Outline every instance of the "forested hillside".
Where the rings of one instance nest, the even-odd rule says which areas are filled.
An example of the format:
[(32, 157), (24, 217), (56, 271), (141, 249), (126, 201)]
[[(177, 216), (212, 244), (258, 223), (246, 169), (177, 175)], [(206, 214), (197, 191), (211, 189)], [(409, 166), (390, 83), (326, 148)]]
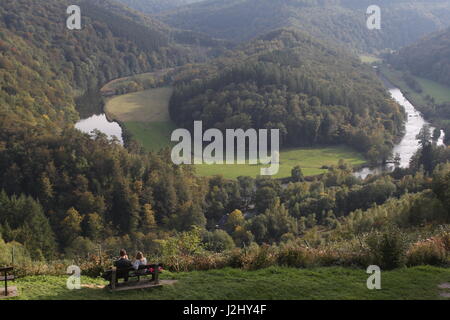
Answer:
[[(361, 51), (375, 51), (387, 48), (397, 48), (409, 44), (430, 32), (435, 31), (450, 24), (450, 1), (444, 0), (379, 1), (375, 3), (372, 1), (336, 0), (209, 0), (197, 4), (180, 8), (168, 13), (164, 13), (161, 17), (164, 21), (174, 26), (186, 29), (204, 32), (219, 38), (224, 38), (236, 41), (244, 41), (278, 28), (291, 26), (310, 33), (312, 36)], [(382, 30), (369, 31), (366, 25), (366, 11), (368, 6), (378, 4), (382, 10)]]
[(388, 158), (395, 138), (401, 134), (403, 114), (399, 106), (389, 99), (380, 82), (370, 67), (362, 65), (347, 53), (336, 50), (314, 40), (305, 34), (287, 30), (279, 30), (265, 35), (247, 45), (243, 45), (225, 60), (219, 59), (214, 63), (209, 65), (209, 73), (192, 78), (188, 72), (187, 78), (179, 81), (170, 104), (172, 118), (181, 126), (191, 128), (194, 120), (202, 120), (204, 126), (223, 129), (230, 128), (280, 128), (282, 147), (310, 146), (324, 144), (347, 144), (366, 154), (373, 160)]
[(0, 65), (2, 93), (0, 100), (9, 108), (3, 108), (2, 112), (15, 113), (21, 121), (27, 120), (40, 123), (45, 126), (57, 121), (75, 119), (73, 98), (88, 90), (94, 90), (100, 85), (117, 77), (186, 63), (194, 60), (194, 55), (190, 48), (168, 43), (168, 32), (161, 24), (145, 18), (134, 17), (118, 14), (120, 8), (104, 9), (109, 2), (101, 1), (77, 1), (83, 8), (83, 20), (84, 26), (81, 31), (70, 31), (65, 28), (67, 1), (47, 1), (39, 3), (29, 0), (10, 1), (6, 0), (1, 3), (0, 12), (1, 20)]
[(394, 54), (389, 57), (389, 62), (399, 69), (406, 70), (418, 76), (434, 80), (450, 87), (450, 29), (447, 30), (430, 35), (411, 45), (401, 49), (398, 53)]
[(52, 256), (67, 249), (76, 237), (85, 236), (93, 240), (98, 236), (116, 235), (154, 228), (158, 224), (170, 225), (173, 216), (181, 209), (189, 213), (188, 219), (200, 219), (185, 224), (204, 224), (203, 213), (198, 209), (201, 202), (193, 193), (196, 179), (189, 173), (171, 166), (164, 156), (132, 154), (99, 134), (94, 140), (72, 128), (78, 116), (74, 101), (85, 92), (96, 91), (99, 85), (117, 77), (195, 61), (195, 47), (183, 46), (169, 42), (167, 29), (161, 24), (126, 10), (122, 6), (106, 1), (77, 1), (83, 9), (83, 28), (79, 31), (69, 31), (66, 27), (66, 11), (69, 1), (52, 0), (43, 2), (28, 0), (5, 0), (0, 3), (0, 104), (0, 189), (3, 189), (0, 221), (2, 237), (7, 241), (15, 240), (25, 245), (35, 258)]

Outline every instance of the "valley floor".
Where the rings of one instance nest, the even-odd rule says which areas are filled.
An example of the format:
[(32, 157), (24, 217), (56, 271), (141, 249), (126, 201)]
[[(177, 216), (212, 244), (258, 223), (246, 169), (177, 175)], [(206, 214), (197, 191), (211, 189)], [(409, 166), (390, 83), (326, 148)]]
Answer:
[[(162, 148), (174, 146), (169, 139), (176, 126), (170, 119), (168, 108), (172, 89), (168, 87), (145, 90), (128, 94), (116, 96), (107, 100), (105, 110), (109, 118), (120, 121), (137, 141), (148, 151), (158, 152)], [(331, 146), (329, 147), (301, 148), (281, 150), (280, 155), (280, 172), (274, 177), (283, 178), (291, 176), (291, 171), (295, 166), (300, 165), (305, 176), (313, 176), (327, 172), (326, 167), (338, 164), (341, 159), (355, 166), (360, 166), (366, 163), (364, 156), (360, 153), (347, 146)], [(268, 165), (205, 165), (196, 165), (196, 172), (202, 176), (212, 176), (220, 174), (229, 179), (235, 179), (239, 176), (250, 176), (255, 177), (260, 174), (260, 169)]]
[(438, 287), (450, 282), (450, 269), (425, 266), (381, 272), (381, 290), (369, 290), (366, 286), (366, 282), (369, 276), (364, 270), (338, 267), (303, 269), (273, 267), (256, 271), (246, 271), (228, 268), (220, 270), (175, 273), (165, 272), (162, 278), (179, 280), (176, 284), (158, 288), (111, 293), (102, 287), (107, 283), (101, 279), (81, 277), (82, 289), (70, 291), (66, 287), (67, 276), (32, 276), (18, 279), (15, 284), (19, 290), (19, 297), (10, 299), (21, 299), (44, 300), (54, 299), (63, 300), (102, 300), (106, 299), (133, 300), (250, 300), (258, 299), (279, 300), (396, 300), (449, 299), (450, 289), (442, 289)]

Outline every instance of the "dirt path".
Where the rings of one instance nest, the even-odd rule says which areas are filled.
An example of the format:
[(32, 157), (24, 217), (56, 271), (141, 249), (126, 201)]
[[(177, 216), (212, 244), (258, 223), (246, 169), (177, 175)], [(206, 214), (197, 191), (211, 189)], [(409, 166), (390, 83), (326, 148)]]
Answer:
[(122, 82), (133, 79), (133, 78), (146, 75), (151, 76), (157, 81), (158, 81), (162, 78), (168, 73), (173, 71), (177, 69), (175, 68), (165, 68), (167, 69), (162, 69), (152, 72), (143, 73), (114, 79), (104, 85), (100, 90), (101, 93), (105, 93), (113, 88), (110, 87), (117, 83)]
[(440, 294), (441, 297), (450, 298), (450, 283), (443, 283), (437, 286), (441, 289), (443, 289), (442, 290)]

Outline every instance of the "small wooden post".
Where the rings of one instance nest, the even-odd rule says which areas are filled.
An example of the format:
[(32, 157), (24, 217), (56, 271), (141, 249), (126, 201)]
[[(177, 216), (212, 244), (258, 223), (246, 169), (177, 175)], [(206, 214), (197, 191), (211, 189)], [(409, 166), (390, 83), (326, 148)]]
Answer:
[(159, 266), (157, 265), (155, 265), (154, 272), (154, 284), (159, 284)]
[(111, 289), (114, 290), (116, 285), (117, 273), (117, 268), (115, 267), (112, 268), (111, 283)]
[(102, 251), (102, 247), (100, 243), (99, 246), (99, 251), (100, 265), (103, 266)]

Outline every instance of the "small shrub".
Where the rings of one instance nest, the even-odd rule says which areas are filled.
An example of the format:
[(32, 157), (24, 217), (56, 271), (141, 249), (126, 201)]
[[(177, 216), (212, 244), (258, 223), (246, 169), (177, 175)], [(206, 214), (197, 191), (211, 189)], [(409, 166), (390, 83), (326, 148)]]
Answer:
[(408, 247), (408, 242), (404, 233), (398, 228), (392, 227), (382, 232), (378, 231), (372, 232), (366, 239), (366, 243), (372, 258), (372, 263), (379, 266), (384, 269), (394, 269), (405, 265), (406, 251)]
[(277, 255), (275, 249), (268, 245), (263, 245), (254, 250), (254, 255), (253, 255), (247, 268), (253, 270), (261, 269), (276, 265), (277, 261)]
[(443, 240), (438, 238), (433, 238), (414, 244), (410, 249), (407, 254), (407, 266), (428, 265), (433, 265), (437, 266), (446, 264), (448, 255)]
[(287, 245), (280, 248), (277, 261), (280, 266), (294, 267), (299, 268), (306, 268), (311, 266), (315, 263), (314, 254), (311, 249), (305, 247), (297, 246)]
[(221, 269), (227, 266), (227, 262), (226, 258), (224, 254), (214, 253), (208, 252), (204, 252), (204, 253), (196, 255), (194, 257), (193, 261), (195, 270), (204, 271), (215, 269)]
[(447, 254), (450, 255), (450, 231), (445, 231), (438, 237), (440, 238), (445, 249)]

